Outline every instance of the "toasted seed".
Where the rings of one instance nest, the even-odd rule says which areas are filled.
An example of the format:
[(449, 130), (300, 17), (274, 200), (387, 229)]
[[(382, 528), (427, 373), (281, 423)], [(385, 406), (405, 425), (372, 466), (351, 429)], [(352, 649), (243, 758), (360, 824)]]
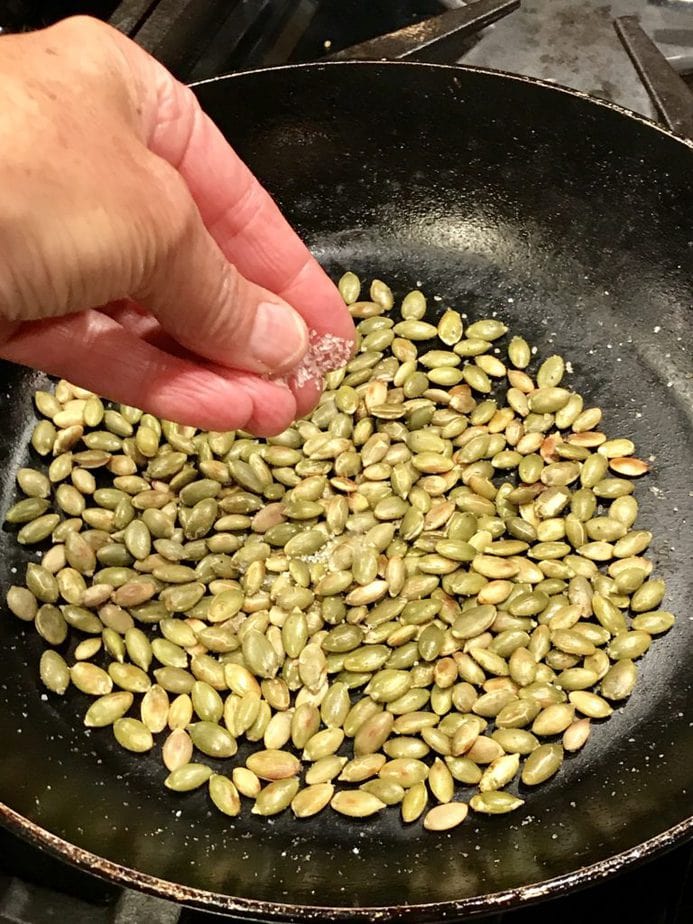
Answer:
[(393, 805), (401, 803), (405, 794), (404, 788), (397, 783), (380, 779), (372, 779), (360, 785), (360, 790), (371, 794), (375, 796), (387, 805)]
[(35, 595), (27, 588), (15, 585), (9, 588), (6, 597), (7, 604), (13, 614), (18, 618), (24, 621), (30, 621), (34, 620), (38, 612), (38, 604)]
[(563, 748), (558, 744), (542, 744), (527, 757), (522, 772), (522, 782), (526, 785), (535, 786), (547, 780), (559, 770), (563, 760)]
[(586, 716), (596, 719), (601, 718), (605, 718), (611, 714), (613, 710), (609, 703), (604, 699), (596, 694), (585, 691), (574, 691), (569, 694), (569, 699), (579, 712)]
[(253, 753), (247, 759), (246, 764), (248, 769), (252, 770), (259, 779), (274, 781), (284, 779), (295, 776), (300, 771), (300, 763), (294, 755), (288, 752), (279, 750), (266, 750)]
[(20, 544), (25, 545), (36, 544), (46, 539), (58, 525), (61, 517), (57, 514), (47, 513), (37, 517), (26, 523), (20, 528), (17, 534), (17, 540)]
[(125, 749), (138, 753), (142, 753), (151, 749), (153, 745), (153, 738), (151, 733), (141, 721), (131, 718), (119, 718), (114, 722), (113, 729), (114, 735), (118, 743)]
[(237, 816), (241, 810), (241, 805), (238, 792), (233, 782), (227, 777), (217, 774), (211, 774), (208, 781), (210, 799), (211, 799), (216, 808), (225, 814), (232, 817)]
[(234, 767), (232, 774), (232, 780), (239, 793), (245, 797), (255, 799), (261, 790), (261, 783), (257, 776), (250, 770), (244, 767)]
[(423, 825), (427, 830), (434, 831), (445, 831), (456, 827), (464, 821), (468, 813), (468, 805), (462, 802), (448, 802), (448, 803), (435, 806), (427, 812), (423, 820)]
[(658, 610), (653, 612), (644, 612), (639, 614), (632, 619), (632, 629), (644, 631), (650, 635), (656, 635), (667, 631), (675, 624), (675, 617), (672, 613)]
[(531, 729), (533, 733), (542, 736), (548, 736), (562, 733), (571, 723), (573, 719), (574, 708), (564, 703), (554, 703), (543, 709), (535, 719)]
[(472, 809), (477, 812), (487, 814), (504, 814), (515, 810), (524, 804), (524, 800), (509, 793), (504, 791), (490, 791), (473, 795), (469, 804)]
[(535, 736), (524, 729), (514, 728), (497, 728), (492, 734), (492, 738), (509, 754), (518, 754), (525, 755), (530, 753), (539, 746), (539, 742)]
[(360, 756), (377, 752), (388, 738), (394, 723), (394, 717), (390, 711), (383, 711), (370, 716), (356, 731), (354, 739), (354, 752), (356, 756)]
[(58, 608), (50, 604), (44, 604), (38, 609), (35, 619), (35, 625), (38, 632), (49, 644), (58, 646), (64, 642), (67, 636), (68, 630), (67, 624), (62, 614)]
[(51, 691), (59, 695), (63, 695), (66, 691), (71, 679), (71, 672), (61, 655), (50, 649), (43, 652), (40, 661), (40, 678), (45, 687)]
[(159, 685), (153, 685), (148, 688), (143, 697), (140, 705), (141, 715), (141, 719), (144, 725), (153, 733), (161, 732), (166, 726), (170, 709), (168, 693)]
[(191, 738), (183, 728), (174, 728), (169, 735), (163, 745), (162, 750), (162, 760), (167, 769), (172, 772), (188, 764), (192, 758), (193, 752), (193, 746)]
[(640, 613), (655, 610), (661, 602), (664, 596), (666, 586), (663, 580), (659, 579), (653, 579), (644, 583), (636, 590), (631, 599), (631, 608), (634, 613)]
[(401, 804), (401, 812), (402, 820), (406, 823), (410, 823), (418, 819), (425, 809), (428, 798), (426, 784), (422, 782), (412, 785), (404, 794)]
[(624, 658), (635, 660), (647, 651), (651, 643), (652, 638), (646, 631), (636, 629), (617, 635), (612, 641), (608, 649), (608, 654), (612, 660), (620, 660)]
[(428, 766), (420, 760), (408, 758), (401, 758), (388, 761), (383, 765), (379, 772), (381, 778), (397, 782), (405, 788), (405, 789), (418, 782), (422, 782), (427, 778), (429, 770)]
[(151, 685), (151, 681), (147, 673), (140, 668), (131, 664), (121, 663), (114, 661), (108, 666), (108, 673), (114, 684), (125, 690), (135, 693), (146, 693), (149, 689)]
[(586, 742), (591, 729), (589, 718), (583, 718), (572, 723), (565, 731), (563, 735), (562, 742), (563, 746), (566, 751), (573, 752), (579, 750)]
[(511, 361), (514, 366), (519, 369), (525, 369), (530, 362), (531, 356), (530, 347), (524, 339), (515, 335), (511, 340), (508, 346), (508, 354)]
[(603, 678), (601, 684), (601, 695), (608, 700), (619, 701), (628, 698), (633, 691), (637, 677), (637, 667), (630, 659), (624, 659), (619, 661), (611, 667)]
[(186, 728), (192, 720), (193, 710), (192, 702), (188, 694), (179, 694), (170, 705), (167, 718), (168, 727), (172, 730), (179, 728)]
[(14, 524), (28, 523), (36, 519), (40, 516), (46, 513), (50, 506), (49, 501), (42, 497), (32, 496), (19, 501), (9, 508), (5, 516), (6, 522)]
[(435, 798), (441, 803), (447, 803), (452, 800), (454, 793), (454, 781), (451, 772), (445, 763), (438, 756), (434, 761), (429, 771), (428, 780), (428, 785)]
[(81, 692), (95, 696), (102, 696), (111, 692), (113, 684), (112, 680), (108, 673), (97, 666), (88, 662), (77, 662), (70, 669), (70, 678), (75, 687)]
[(289, 807), (299, 789), (299, 781), (295, 778), (281, 779), (270, 783), (258, 793), (252, 812), (264, 816), (270, 816), (279, 813)]
[(501, 756), (492, 761), (483, 773), (478, 785), (481, 792), (487, 792), (493, 790), (497, 790), (508, 784), (515, 776), (519, 768), (519, 764), (520, 760), (519, 755), (516, 753)]
[(302, 818), (311, 816), (320, 812), (328, 805), (334, 794), (335, 788), (329, 781), (308, 786), (296, 794), (291, 802), (291, 808), (296, 817)]
[(586, 668), (573, 667), (562, 670), (555, 681), (556, 685), (565, 690), (574, 691), (584, 690), (595, 685), (599, 678), (595, 672)]
[(84, 640), (76, 645), (73, 655), (76, 661), (83, 661), (88, 660), (95, 656), (101, 648), (102, 644), (101, 638), (96, 638), (92, 637)]
[(354, 758), (345, 764), (338, 778), (340, 781), (355, 782), (361, 782), (376, 775), (382, 767), (386, 761), (384, 755), (378, 753), (365, 755)]
[(189, 725), (189, 732), (193, 745), (204, 754), (210, 757), (218, 759), (233, 757), (237, 751), (237, 745), (235, 739), (228, 730), (212, 722), (203, 721)]
[(355, 818), (365, 818), (385, 808), (385, 803), (370, 793), (359, 790), (343, 790), (336, 793), (330, 801), (331, 807), (340, 814)]
[(212, 774), (212, 769), (204, 764), (188, 763), (172, 771), (165, 780), (164, 783), (167, 788), (175, 792), (188, 792), (198, 788), (208, 781)]
[(110, 693), (100, 697), (91, 704), (85, 715), (84, 724), (88, 727), (102, 727), (113, 724), (117, 720), (123, 717), (132, 705), (133, 693), (120, 692)]
[(327, 782), (331, 781), (339, 775), (347, 762), (347, 758), (338, 756), (335, 754), (330, 754), (318, 759), (308, 769), (305, 774), (305, 780), (306, 784), (310, 785)]

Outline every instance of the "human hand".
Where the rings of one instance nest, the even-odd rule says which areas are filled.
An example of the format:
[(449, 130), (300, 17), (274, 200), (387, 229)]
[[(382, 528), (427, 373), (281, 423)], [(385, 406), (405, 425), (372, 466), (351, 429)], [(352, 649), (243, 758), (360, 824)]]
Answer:
[[(0, 38), (0, 76), (4, 100), (0, 115), (0, 177), (3, 193), (0, 209), (0, 356), (60, 376), (113, 399), (180, 422), (218, 430), (245, 428), (263, 436), (280, 431), (314, 404), (320, 387), (314, 380), (299, 386), (290, 374), (307, 351), (308, 329), (352, 341), (354, 326), (338, 292), (281, 215), (278, 208), (199, 107), (193, 93), (175, 80), (161, 65), (117, 31), (89, 18), (75, 17), (42, 31)], [(289, 385), (270, 379), (288, 376)]]

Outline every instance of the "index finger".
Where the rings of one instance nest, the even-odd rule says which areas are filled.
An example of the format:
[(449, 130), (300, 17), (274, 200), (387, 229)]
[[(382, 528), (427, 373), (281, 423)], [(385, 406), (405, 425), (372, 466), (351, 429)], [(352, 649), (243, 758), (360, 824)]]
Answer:
[(269, 194), (235, 153), (220, 131), (202, 110), (192, 91), (179, 83), (152, 58), (133, 46), (129, 53), (138, 52), (138, 68), (145, 71), (143, 86), (150, 89), (144, 114), (148, 145), (152, 151), (172, 164), (184, 179), (196, 203), (205, 225), (225, 255), (245, 277), (282, 297), (301, 314), (311, 329), (349, 340), (354, 336), (353, 322), (336, 288), (285, 219)]

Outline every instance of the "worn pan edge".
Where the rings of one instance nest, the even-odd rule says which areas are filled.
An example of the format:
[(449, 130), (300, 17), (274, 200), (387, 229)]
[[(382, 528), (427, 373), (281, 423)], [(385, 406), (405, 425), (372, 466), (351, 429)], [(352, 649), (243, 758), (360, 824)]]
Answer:
[(189, 887), (133, 870), (72, 844), (31, 821), (0, 802), (0, 822), (35, 845), (87, 872), (126, 887), (137, 889), (163, 899), (206, 910), (218, 910), (225, 914), (236, 914), (265, 921), (267, 916), (280, 921), (313, 920), (352, 921), (357, 919), (371, 922), (397, 920), (413, 921), (451, 919), (481, 915), (538, 902), (603, 881), (628, 867), (652, 858), (657, 854), (672, 848), (693, 837), (693, 816), (639, 845), (594, 864), (580, 868), (568, 874), (514, 889), (454, 901), (396, 906), (319, 906), (257, 901)]

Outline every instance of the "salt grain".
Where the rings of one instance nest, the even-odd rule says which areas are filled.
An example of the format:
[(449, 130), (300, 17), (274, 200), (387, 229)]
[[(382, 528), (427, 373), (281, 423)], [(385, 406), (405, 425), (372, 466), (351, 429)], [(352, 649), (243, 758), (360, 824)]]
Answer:
[(309, 331), (309, 348), (304, 358), (292, 374), (296, 387), (302, 387), (311, 381), (320, 384), (324, 375), (329, 372), (340, 368), (346, 364), (352, 355), (353, 345), (352, 341), (338, 337), (329, 333), (321, 334), (314, 330)]

